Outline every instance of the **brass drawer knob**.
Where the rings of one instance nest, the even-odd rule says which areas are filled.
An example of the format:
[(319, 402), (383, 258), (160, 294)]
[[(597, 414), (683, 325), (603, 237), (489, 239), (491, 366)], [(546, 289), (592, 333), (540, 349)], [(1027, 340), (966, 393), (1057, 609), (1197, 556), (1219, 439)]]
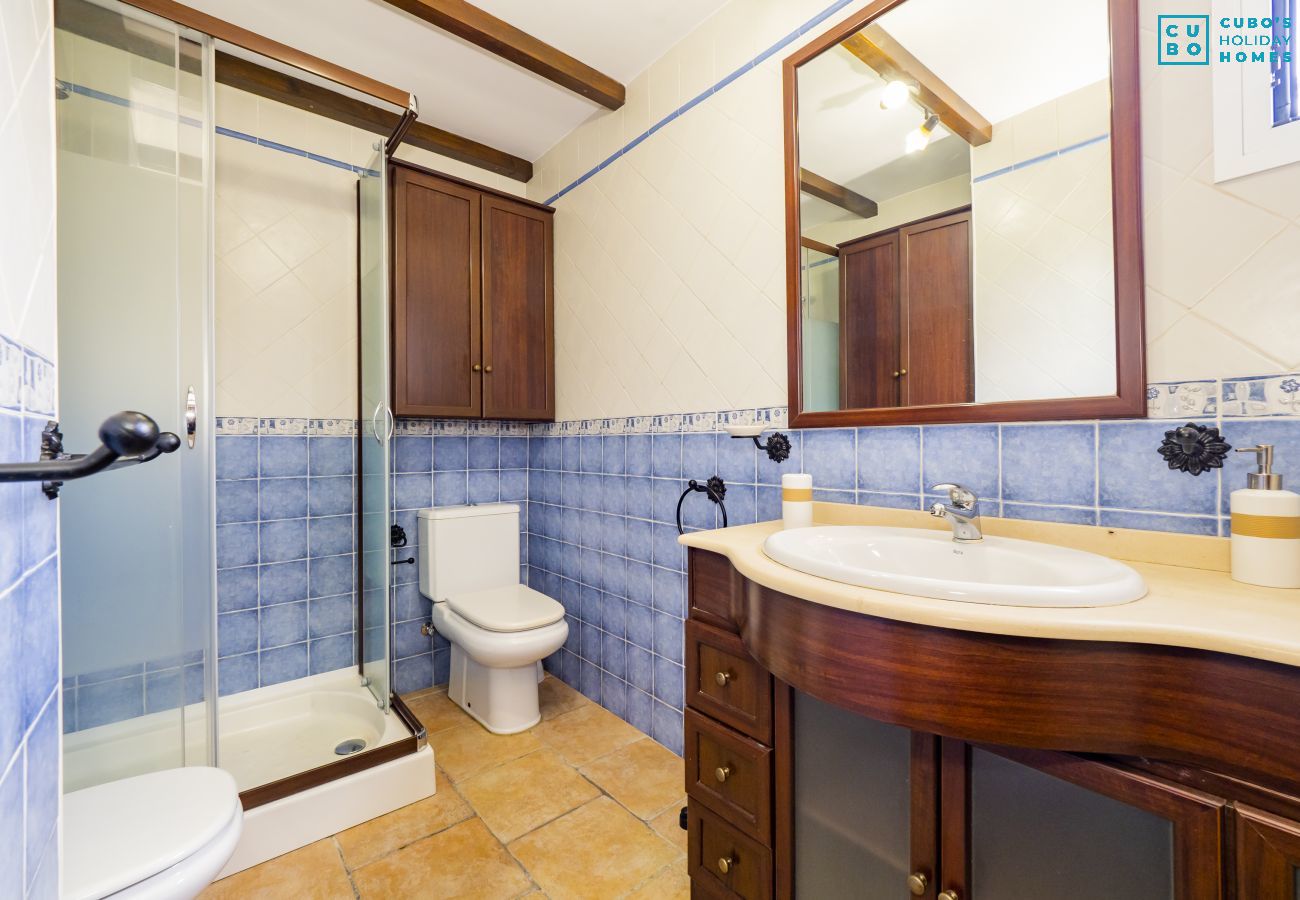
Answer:
[(487, 365), (484, 370), (487, 373), (492, 373), (493, 369), (492, 365)]
[(728, 857), (723, 857), (718, 860), (718, 869), (723, 875), (727, 874), (737, 865), (738, 861), (732, 856), (726, 856)]
[(481, 365), (475, 362), (472, 366), (472, 371), (477, 372), (481, 371)]
[(731, 773), (731, 768), (728, 766), (721, 766), (716, 769), (714, 774), (717, 781), (720, 783), (726, 782)]
[(714, 679), (717, 685), (726, 687), (732, 679), (732, 675), (728, 672), (720, 672), (715, 673)]
[(907, 885), (911, 894), (918, 897), (924, 895), (928, 887), (928, 878), (923, 872), (917, 872), (910, 875), (907, 880)]
[(949, 889), (944, 891), (939, 894), (937, 900), (960, 900), (960, 897), (957, 891)]

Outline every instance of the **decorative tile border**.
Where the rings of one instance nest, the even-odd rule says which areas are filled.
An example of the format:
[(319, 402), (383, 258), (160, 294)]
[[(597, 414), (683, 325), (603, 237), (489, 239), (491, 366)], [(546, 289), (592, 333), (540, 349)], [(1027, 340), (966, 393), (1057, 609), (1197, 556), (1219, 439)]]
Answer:
[(1222, 415), (1229, 418), (1292, 416), (1300, 415), (1300, 374), (1291, 374), (1225, 379), (1222, 386)]
[(358, 433), (357, 420), (347, 419), (271, 418), (243, 417), (223, 417), (216, 418), (216, 430), (219, 435), (228, 436), (352, 436)]
[(1148, 417), (1155, 419), (1175, 419), (1193, 417), (1214, 417), (1217, 413), (1219, 383), (1214, 380), (1196, 381), (1156, 383), (1148, 386), (1147, 395)]
[(25, 367), (23, 349), (21, 345), (0, 335), (0, 408), (18, 411), (22, 409), (23, 403)]

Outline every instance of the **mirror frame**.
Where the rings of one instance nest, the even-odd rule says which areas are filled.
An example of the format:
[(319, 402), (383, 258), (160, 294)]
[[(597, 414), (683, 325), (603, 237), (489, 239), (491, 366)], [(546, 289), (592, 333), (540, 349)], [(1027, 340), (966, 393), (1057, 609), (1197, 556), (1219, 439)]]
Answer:
[(802, 398), (801, 245), (798, 122), (798, 67), (834, 46), (906, 0), (877, 0), (787, 57), (783, 62), (787, 292), (787, 341), (789, 424), (792, 428), (1031, 421), (1147, 417), (1146, 389), (1139, 84), (1139, 0), (1109, 0), (1111, 108), (1112, 205), (1116, 331), (1117, 393), (1105, 396), (816, 411), (804, 411)]

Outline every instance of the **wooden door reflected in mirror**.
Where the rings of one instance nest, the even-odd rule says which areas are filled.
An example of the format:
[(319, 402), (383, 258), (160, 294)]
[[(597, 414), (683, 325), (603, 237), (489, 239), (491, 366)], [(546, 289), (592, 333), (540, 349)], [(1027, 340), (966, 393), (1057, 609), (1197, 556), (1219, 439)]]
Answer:
[(803, 48), (785, 61), (787, 221), (791, 419), (794, 426), (1142, 416), (1144, 409), (1136, 0), (880, 0)]

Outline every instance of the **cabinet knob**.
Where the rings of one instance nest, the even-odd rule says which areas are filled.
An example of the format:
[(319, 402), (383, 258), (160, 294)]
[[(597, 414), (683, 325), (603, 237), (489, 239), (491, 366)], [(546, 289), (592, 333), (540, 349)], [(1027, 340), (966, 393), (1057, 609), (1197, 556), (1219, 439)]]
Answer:
[(714, 774), (717, 781), (720, 783), (726, 782), (726, 781), (731, 773), (731, 768), (728, 766), (721, 766), (716, 769)]
[(724, 687), (728, 685), (732, 678), (732, 675), (728, 672), (718, 671), (720, 672), (715, 673), (714, 679), (717, 685)]
[(493, 367), (491, 365), (487, 365), (484, 370), (486, 373), (490, 373), (493, 371)]
[(911, 894), (918, 897), (924, 895), (929, 885), (928, 878), (923, 872), (917, 872), (910, 875), (907, 880), (907, 885)]
[(732, 856), (727, 856), (719, 859), (717, 864), (719, 871), (723, 874), (728, 874), (737, 864), (737, 860)]
[(960, 900), (960, 896), (957, 891), (951, 889), (943, 891), (939, 894), (937, 900)]
[(899, 371), (900, 376), (906, 376), (908, 373), (907, 369), (904, 368)]
[(901, 372), (899, 370), (895, 370), (893, 373), (893, 377), (895, 378), (899, 378), (901, 376)]
[(472, 371), (477, 372), (481, 371), (481, 365), (475, 362), (472, 366)]

